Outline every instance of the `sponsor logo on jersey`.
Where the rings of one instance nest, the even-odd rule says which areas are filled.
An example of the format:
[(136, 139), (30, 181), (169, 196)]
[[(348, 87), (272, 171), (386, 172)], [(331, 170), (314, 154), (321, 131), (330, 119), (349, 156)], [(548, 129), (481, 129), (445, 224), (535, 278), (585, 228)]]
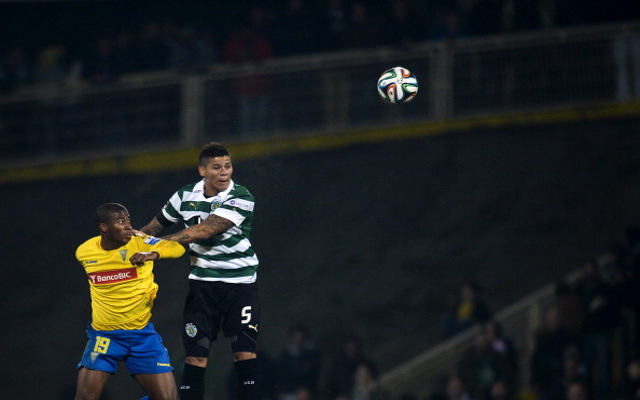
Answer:
[(83, 263), (86, 264), (95, 264), (99, 261), (95, 260), (84, 260)]
[(248, 327), (249, 328), (255, 331), (256, 332), (258, 332), (258, 324), (254, 325), (256, 326), (249, 324)]
[(97, 285), (104, 284), (110, 284), (125, 281), (136, 279), (138, 276), (136, 268), (130, 268), (117, 270), (95, 272), (87, 274), (92, 283)]
[(196, 336), (197, 332), (198, 331), (196, 326), (192, 323), (187, 323), (185, 326), (185, 331), (188, 336), (192, 338)]
[(230, 206), (239, 208), (245, 210), (251, 210), (251, 204), (241, 199), (233, 199), (228, 202)]
[(158, 243), (161, 239), (151, 236), (148, 237), (144, 239), (144, 243), (154, 245)]

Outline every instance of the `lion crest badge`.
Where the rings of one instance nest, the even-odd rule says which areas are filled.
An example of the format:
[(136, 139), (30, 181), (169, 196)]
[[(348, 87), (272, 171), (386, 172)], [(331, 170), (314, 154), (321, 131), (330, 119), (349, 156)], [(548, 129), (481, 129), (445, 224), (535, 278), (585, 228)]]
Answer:
[(222, 198), (219, 196), (215, 196), (212, 198), (211, 205), (211, 213), (213, 213), (216, 209), (220, 207), (222, 203)]
[(196, 336), (197, 332), (198, 331), (196, 326), (192, 323), (187, 323), (185, 326), (185, 331), (188, 336), (192, 338), (193, 338)]

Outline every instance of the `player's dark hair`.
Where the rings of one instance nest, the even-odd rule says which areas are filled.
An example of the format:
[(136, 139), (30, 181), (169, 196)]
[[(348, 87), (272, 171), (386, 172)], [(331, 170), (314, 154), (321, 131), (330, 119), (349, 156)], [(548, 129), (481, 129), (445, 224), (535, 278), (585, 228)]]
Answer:
[(221, 144), (216, 142), (212, 142), (203, 147), (200, 153), (199, 158), (199, 163), (201, 166), (205, 166), (208, 160), (212, 158), (219, 157), (229, 156), (230, 155), (226, 147)]
[(106, 223), (112, 220), (114, 214), (119, 213), (123, 211), (128, 214), (128, 210), (122, 205), (117, 203), (106, 203), (99, 206), (96, 210), (95, 216), (95, 220), (96, 226), (102, 223)]

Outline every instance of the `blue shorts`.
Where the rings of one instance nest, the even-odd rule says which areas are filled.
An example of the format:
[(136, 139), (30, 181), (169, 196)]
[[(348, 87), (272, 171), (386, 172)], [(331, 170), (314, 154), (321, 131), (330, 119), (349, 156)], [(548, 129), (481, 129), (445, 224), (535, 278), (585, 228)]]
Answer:
[(119, 362), (123, 361), (131, 374), (155, 374), (172, 372), (169, 355), (160, 336), (150, 322), (145, 328), (138, 330), (124, 330), (102, 331), (95, 330), (89, 323), (86, 333), (89, 339), (81, 361), (78, 365), (78, 369), (82, 367), (93, 370), (115, 373)]

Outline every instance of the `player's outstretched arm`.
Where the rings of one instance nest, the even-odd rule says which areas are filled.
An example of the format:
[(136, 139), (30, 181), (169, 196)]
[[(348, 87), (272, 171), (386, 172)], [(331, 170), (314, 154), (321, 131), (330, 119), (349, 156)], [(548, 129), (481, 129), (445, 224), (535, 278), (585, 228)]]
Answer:
[(139, 230), (151, 236), (156, 236), (160, 234), (165, 228), (158, 220), (155, 216), (147, 225)]
[(207, 239), (219, 234), (229, 229), (234, 226), (234, 222), (216, 215), (211, 215), (200, 223), (191, 226), (173, 234), (163, 237), (163, 239), (176, 241), (182, 244), (187, 244), (198, 240)]

